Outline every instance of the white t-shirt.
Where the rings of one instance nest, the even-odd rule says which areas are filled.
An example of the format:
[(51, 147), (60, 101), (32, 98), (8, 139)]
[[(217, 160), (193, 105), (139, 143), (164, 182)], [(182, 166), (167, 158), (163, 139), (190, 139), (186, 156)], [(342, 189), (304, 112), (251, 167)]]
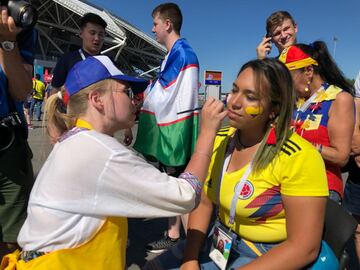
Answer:
[(108, 216), (137, 217), (166, 217), (178, 215), (189, 212), (195, 207), (195, 191), (187, 181), (173, 177), (161, 172), (111, 137), (94, 131), (82, 131), (56, 144), (41, 170), (32, 190), (28, 207), (28, 216), (18, 236), (18, 241), (23, 250), (51, 251), (66, 248), (75, 247), (84, 242), (98, 230)]

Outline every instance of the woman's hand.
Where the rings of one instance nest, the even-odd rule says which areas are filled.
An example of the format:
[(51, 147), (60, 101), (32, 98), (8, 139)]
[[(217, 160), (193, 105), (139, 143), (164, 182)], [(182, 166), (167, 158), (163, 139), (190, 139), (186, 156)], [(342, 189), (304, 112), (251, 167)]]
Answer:
[(216, 133), (217, 131), (220, 127), (222, 121), (225, 117), (228, 111), (224, 110), (224, 104), (222, 101), (214, 99), (215, 98), (210, 97), (205, 103), (203, 107), (202, 106), (201, 119), (201, 131), (207, 131)]

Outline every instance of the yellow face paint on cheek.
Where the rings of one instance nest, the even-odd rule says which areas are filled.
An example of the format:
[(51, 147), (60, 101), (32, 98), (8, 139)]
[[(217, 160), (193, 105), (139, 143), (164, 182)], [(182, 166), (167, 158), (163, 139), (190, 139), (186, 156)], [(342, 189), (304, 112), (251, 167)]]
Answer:
[(249, 115), (253, 116), (254, 117), (263, 113), (263, 109), (262, 107), (254, 106), (249, 106), (245, 108), (245, 112)]

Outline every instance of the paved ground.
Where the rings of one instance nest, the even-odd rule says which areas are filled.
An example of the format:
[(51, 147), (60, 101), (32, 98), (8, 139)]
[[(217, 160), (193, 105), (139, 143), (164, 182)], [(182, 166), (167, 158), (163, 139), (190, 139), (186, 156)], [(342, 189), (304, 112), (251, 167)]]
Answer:
[[(146, 244), (158, 239), (162, 236), (164, 230), (166, 225), (166, 219), (129, 219), (129, 246), (127, 252), (127, 264), (130, 270), (136, 270), (141, 268), (145, 264), (146, 260), (153, 258), (154, 254), (147, 254), (145, 248)], [(34, 171), (37, 174), (52, 148), (46, 135), (44, 130), (41, 126), (42, 122), (33, 122), (34, 129), (29, 131), (29, 142), (34, 155), (33, 161)], [(121, 141), (123, 137), (121, 133), (116, 134), (116, 136)], [(135, 138), (137, 128), (136, 125), (133, 130)]]

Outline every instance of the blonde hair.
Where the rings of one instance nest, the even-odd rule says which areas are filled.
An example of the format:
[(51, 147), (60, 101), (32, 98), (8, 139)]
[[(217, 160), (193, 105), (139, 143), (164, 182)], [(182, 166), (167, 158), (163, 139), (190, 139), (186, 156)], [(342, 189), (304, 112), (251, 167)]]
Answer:
[(49, 97), (46, 102), (44, 110), (44, 119), (47, 119), (47, 125), (46, 129), (50, 137), (52, 132), (49, 127), (50, 125), (51, 129), (55, 129), (57, 133), (62, 134), (67, 131), (74, 127), (78, 118), (86, 113), (88, 109), (88, 95), (90, 92), (97, 91), (101, 92), (103, 94), (107, 88), (108, 84), (111, 80), (107, 79), (93, 84), (81, 90), (77, 93), (70, 97), (67, 106), (64, 102), (63, 98), (66, 94), (66, 90), (64, 86), (60, 89), (60, 94), (55, 94)]

